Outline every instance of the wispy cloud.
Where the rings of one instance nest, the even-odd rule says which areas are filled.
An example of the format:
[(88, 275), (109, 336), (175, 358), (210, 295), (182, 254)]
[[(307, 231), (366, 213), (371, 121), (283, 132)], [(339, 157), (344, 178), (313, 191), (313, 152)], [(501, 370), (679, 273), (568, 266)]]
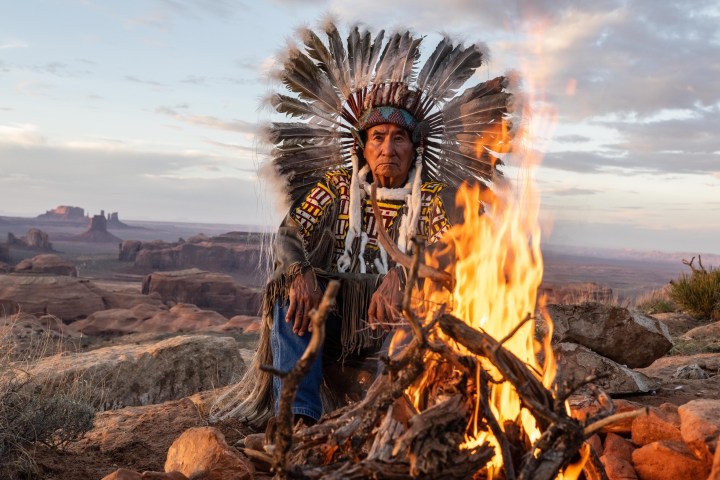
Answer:
[(160, 106), (155, 109), (156, 113), (170, 116), (177, 120), (188, 124), (210, 128), (229, 131), (245, 133), (256, 133), (258, 129), (258, 124), (242, 120), (224, 120), (213, 116), (205, 115), (197, 115), (181, 114), (171, 107)]
[(548, 190), (543, 193), (547, 193), (558, 196), (583, 196), (597, 194), (602, 192), (600, 190), (584, 188), (571, 187), (569, 188), (564, 188)]
[(44, 137), (40, 135), (36, 126), (32, 124), (8, 124), (4, 125), (0, 124), (0, 144), (21, 145), (25, 146), (38, 145), (44, 143)]
[(142, 79), (138, 77), (130, 75), (124, 76), (125, 80), (135, 83), (137, 83), (158, 87), (167, 87), (167, 85), (156, 81), (144, 79)]
[(24, 42), (18, 41), (12, 41), (14, 42), (0, 43), (0, 50), (6, 50), (20, 48), (28, 48), (30, 45)]

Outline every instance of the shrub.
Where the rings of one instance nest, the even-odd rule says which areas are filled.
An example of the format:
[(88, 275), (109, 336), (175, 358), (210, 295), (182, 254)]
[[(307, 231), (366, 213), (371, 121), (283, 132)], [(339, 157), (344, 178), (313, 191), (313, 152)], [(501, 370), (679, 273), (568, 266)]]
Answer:
[(635, 300), (635, 308), (647, 315), (651, 315), (661, 313), (673, 312), (679, 309), (673, 301), (668, 288), (664, 288), (653, 290), (639, 296)]
[(92, 400), (96, 395), (90, 386), (79, 377), (68, 377), (62, 386), (50, 385), (40, 377), (29, 375), (23, 366), (46, 354), (50, 340), (32, 344), (33, 351), (23, 352), (24, 360), (17, 361), (17, 345), (12, 335), (13, 320), (0, 318), (0, 326), (6, 325), (0, 332), (0, 460), (0, 478), (24, 477), (31, 475), (36, 466), (30, 452), (33, 444), (40, 443), (55, 448), (61, 448), (71, 441), (77, 439), (92, 427), (95, 413)]
[(692, 316), (701, 319), (707, 319), (720, 320), (720, 269), (712, 269), (706, 270), (699, 261), (700, 269), (693, 267), (692, 260), (685, 263), (691, 267), (691, 274), (683, 274), (676, 280), (670, 282), (670, 291), (672, 299)]

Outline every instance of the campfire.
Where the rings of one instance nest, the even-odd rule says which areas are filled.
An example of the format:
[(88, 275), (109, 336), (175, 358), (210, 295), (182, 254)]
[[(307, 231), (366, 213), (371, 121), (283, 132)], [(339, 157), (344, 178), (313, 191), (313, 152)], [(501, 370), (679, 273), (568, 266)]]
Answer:
[[(544, 314), (550, 330), (543, 342), (535, 339), (535, 314), (544, 307), (537, 297), (543, 271), (538, 215), (539, 201), (532, 177), (532, 166), (538, 163), (531, 146), (537, 120), (517, 131), (515, 148), (522, 148), (525, 175), (517, 189), (502, 187), (494, 189), (462, 188), (457, 197), (465, 212), (464, 224), (455, 226), (443, 239), (456, 258), (450, 273), (429, 267), (438, 263), (434, 257), (424, 258), (419, 246), (410, 260), (380, 230), (382, 244), (395, 260), (410, 270), (402, 313), (409, 328), (398, 331), (388, 357), (384, 373), (377, 377), (363, 400), (327, 414), (315, 426), (293, 425), (291, 407), (298, 384), (316, 356), (324, 338), (324, 319), (334, 300), (338, 285), (331, 283), (318, 310), (313, 315), (313, 336), (305, 355), (292, 371), (285, 374), (276, 424), (267, 432), (272, 438), (272, 456), (249, 451), (256, 459), (270, 463), (277, 478), (340, 479), (389, 478), (555, 479), (604, 478), (602, 465), (584, 441), (603, 426), (629, 414), (614, 414), (611, 400), (598, 392), (598, 400), (608, 408), (581, 423), (571, 416), (566, 400), (578, 388), (592, 382), (594, 378), (579, 379), (575, 385), (556, 385), (554, 356), (550, 344), (552, 321)], [(489, 134), (499, 139), (495, 151), (505, 151), (506, 125), (498, 125), (498, 131)], [(425, 278), (422, 290), (417, 287), (419, 277)]]

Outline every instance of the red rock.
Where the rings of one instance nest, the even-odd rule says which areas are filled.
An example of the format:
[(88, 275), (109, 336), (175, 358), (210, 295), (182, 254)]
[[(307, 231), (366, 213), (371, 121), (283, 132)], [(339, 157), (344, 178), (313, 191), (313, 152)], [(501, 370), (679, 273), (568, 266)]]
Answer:
[(15, 267), (15, 272), (20, 273), (43, 274), (61, 275), (73, 277), (78, 277), (78, 271), (76, 266), (59, 256), (54, 254), (42, 254), (29, 259), (22, 260)]
[(619, 458), (628, 462), (632, 462), (632, 453), (635, 448), (628, 440), (614, 433), (608, 433), (606, 437), (603, 451), (603, 455), (611, 456)]
[(234, 316), (226, 323), (210, 329), (212, 331), (224, 332), (241, 331), (244, 333), (252, 333), (259, 332), (261, 324), (260, 317), (255, 316), (238, 315)]
[(141, 480), (141, 474), (137, 472), (131, 470), (120, 468), (114, 472), (102, 478), (102, 480)]
[(710, 471), (710, 465), (694, 456), (689, 447), (683, 442), (665, 440), (648, 444), (635, 450), (632, 455), (633, 464), (638, 475), (641, 480), (668, 480), (691, 479), (706, 479)]
[(720, 400), (716, 400), (705, 399), (691, 401), (679, 407), (678, 409), (681, 425), (680, 429), (683, 439), (697, 455), (703, 458), (711, 459), (716, 450), (718, 439), (720, 432)]
[(713, 460), (712, 469), (710, 474), (707, 480), (720, 480), (720, 449), (716, 449), (715, 454)]
[(635, 470), (632, 464), (629, 460), (611, 455), (604, 455), (600, 457), (600, 459), (604, 466), (609, 480), (638, 480), (637, 472)]
[[(587, 421), (587, 418), (595, 415), (603, 408), (592, 395), (578, 394), (571, 396), (568, 400), (570, 407), (572, 417), (582, 422)], [(633, 418), (616, 422), (603, 428), (602, 432), (614, 432), (620, 434), (630, 434)], [(634, 411), (644, 407), (641, 404), (627, 400), (619, 399), (614, 399), (613, 404), (615, 407), (615, 413), (620, 413)]]
[(122, 468), (102, 478), (102, 480), (189, 480), (186, 476), (179, 472), (174, 471), (172, 472), (158, 472), (146, 471), (141, 474), (135, 471)]
[(650, 408), (648, 415), (643, 415), (634, 419), (632, 423), (632, 440), (635, 445), (642, 446), (657, 441), (664, 440), (683, 441), (680, 431), (680, 423), (678, 414), (655, 408)]
[(40, 315), (49, 314), (57, 316), (67, 323), (87, 316), (94, 312), (105, 308), (102, 296), (91, 290), (89, 281), (66, 276), (24, 275), (15, 274), (0, 276), (0, 305), (7, 303), (16, 305), (21, 312)]
[(236, 283), (230, 275), (220, 273), (203, 271), (195, 268), (193, 269), (169, 272), (156, 272), (146, 276), (143, 282), (142, 293), (147, 294), (157, 292), (166, 303), (187, 303), (195, 305), (201, 308), (213, 310), (229, 318), (236, 315), (258, 315), (262, 294), (262, 290), (258, 288), (252, 288)]
[(212, 427), (196, 427), (185, 431), (172, 445), (169, 449), (165, 466), (166, 471), (176, 470), (192, 478), (201, 475), (204, 480), (245, 480), (252, 479), (254, 475), (254, 468), (251, 462), (226, 443), (224, 435), (218, 430)]
[(603, 445), (599, 435), (595, 434), (585, 441), (592, 447), (592, 448), (595, 453), (599, 456), (603, 455)]

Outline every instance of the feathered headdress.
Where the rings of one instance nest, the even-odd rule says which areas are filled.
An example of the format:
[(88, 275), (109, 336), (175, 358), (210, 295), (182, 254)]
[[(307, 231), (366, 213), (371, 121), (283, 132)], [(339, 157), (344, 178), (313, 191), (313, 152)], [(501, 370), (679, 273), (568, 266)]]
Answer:
[(475, 44), (465, 48), (444, 37), (418, 72), (419, 47), (423, 37), (415, 37), (409, 31), (393, 34), (387, 40), (382, 29), (374, 36), (368, 31), (353, 27), (344, 43), (334, 23), (328, 22), (323, 29), (327, 40), (323, 41), (313, 30), (305, 28), (300, 31), (303, 48), (290, 47), (277, 76), (291, 94), (274, 93), (269, 100), (276, 111), (296, 118), (296, 122), (271, 123), (267, 133), (274, 147), (271, 152), (272, 163), (285, 182), (285, 190), (292, 202), (318, 181), (327, 171), (350, 165), (361, 138), (358, 133), (374, 123), (399, 123), (413, 131), (413, 141), (422, 147), (422, 172), (425, 179), (443, 182), (454, 187), (473, 179), (486, 184), (500, 175), (498, 155), (508, 151), (510, 142), (508, 112), (511, 94), (506, 91), (508, 81), (506, 77), (498, 77), (468, 88), (458, 95), (458, 91), (482, 63), (483, 53)]

